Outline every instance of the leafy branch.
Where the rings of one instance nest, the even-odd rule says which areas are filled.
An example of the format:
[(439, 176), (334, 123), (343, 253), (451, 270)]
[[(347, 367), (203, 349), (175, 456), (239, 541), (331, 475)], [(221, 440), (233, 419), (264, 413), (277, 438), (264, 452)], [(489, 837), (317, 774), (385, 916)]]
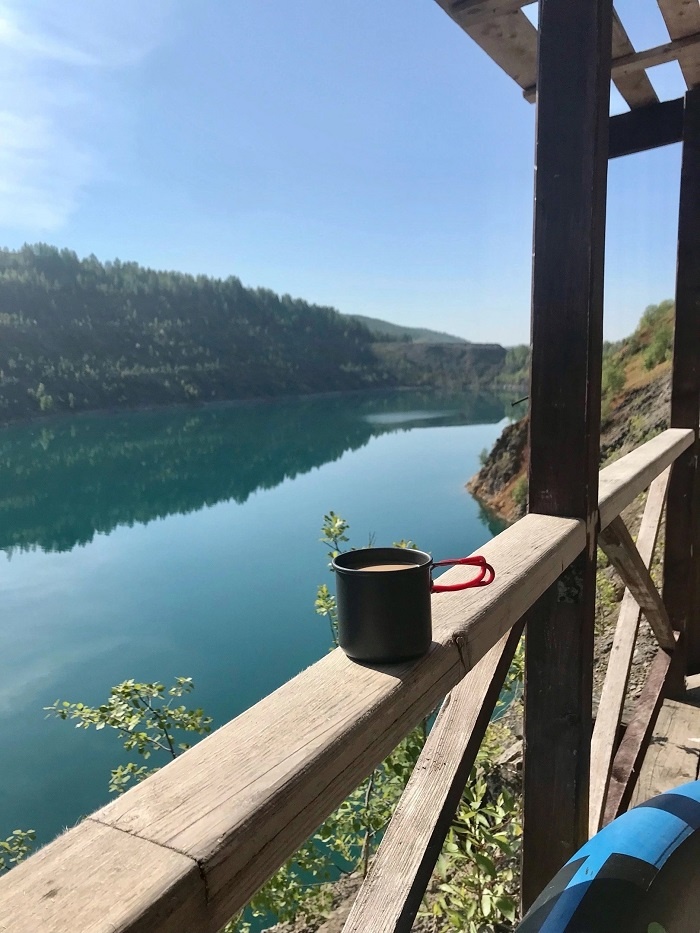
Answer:
[[(161, 752), (173, 759), (190, 747), (190, 743), (180, 739), (182, 733), (205, 735), (211, 731), (212, 720), (201, 708), (189, 709), (183, 704), (176, 705), (176, 700), (191, 693), (194, 688), (192, 677), (176, 677), (173, 685), (167, 688), (161, 682), (145, 683), (127, 680), (111, 688), (108, 700), (96, 708), (82, 703), (57, 700), (44, 710), (62, 720), (75, 720), (76, 728), (101, 730), (108, 726), (120, 735), (125, 751), (134, 751), (144, 759), (149, 759), (153, 752)], [(110, 792), (122, 793), (130, 783), (140, 782), (158, 769), (130, 762), (112, 770), (109, 786)]]

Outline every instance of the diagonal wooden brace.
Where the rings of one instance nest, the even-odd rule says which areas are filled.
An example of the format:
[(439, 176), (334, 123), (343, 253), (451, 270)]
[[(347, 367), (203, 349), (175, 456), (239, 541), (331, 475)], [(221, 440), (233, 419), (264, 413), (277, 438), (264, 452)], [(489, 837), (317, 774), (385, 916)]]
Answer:
[[(589, 836), (593, 835), (601, 828), (607, 792), (615, 750), (615, 742), (622, 716), (641, 613), (639, 606), (628, 588), (621, 604), (591, 742), (591, 781), (589, 815)], [(637, 549), (646, 567), (651, 566), (667, 492), (670, 472), (670, 466), (655, 479), (650, 488), (637, 540)]]
[(675, 641), (670, 620), (662, 599), (640, 554), (622, 518), (618, 516), (599, 534), (599, 544), (617, 571), (649, 622), (661, 648), (671, 652), (675, 649)]

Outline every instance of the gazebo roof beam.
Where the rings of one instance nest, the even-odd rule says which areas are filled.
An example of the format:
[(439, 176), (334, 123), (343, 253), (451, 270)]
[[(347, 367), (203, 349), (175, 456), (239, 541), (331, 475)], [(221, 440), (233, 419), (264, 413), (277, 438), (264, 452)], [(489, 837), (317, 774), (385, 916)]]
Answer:
[[(697, 0), (658, 0), (658, 4), (672, 40), (680, 39), (700, 32), (700, 5)], [(694, 54), (686, 51), (677, 58), (688, 88), (692, 88), (700, 84), (700, 54)]]
[[(700, 32), (640, 52), (636, 52), (622, 56), (613, 60), (612, 65), (612, 79), (617, 82), (619, 78), (630, 76), (645, 69), (679, 59), (681, 54), (686, 50), (700, 47)], [(536, 94), (536, 87), (534, 86), (525, 90), (524, 95), (527, 100), (533, 102)]]
[(491, 20), (497, 16), (513, 14), (518, 12), (524, 7), (535, 1), (533, 0), (453, 0), (449, 5), (449, 14), (459, 14), (461, 22), (465, 25), (474, 25)]

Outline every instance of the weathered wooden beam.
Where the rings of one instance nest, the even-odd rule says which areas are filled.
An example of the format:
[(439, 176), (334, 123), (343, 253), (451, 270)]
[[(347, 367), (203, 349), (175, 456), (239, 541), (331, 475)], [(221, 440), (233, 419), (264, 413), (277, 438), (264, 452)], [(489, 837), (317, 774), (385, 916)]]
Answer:
[(519, 623), (492, 648), (451, 692), (445, 700), (343, 929), (344, 933), (410, 933), (419, 908), (457, 808), (522, 632), (523, 624)]
[(587, 524), (587, 548), (558, 582), (553, 596), (539, 603), (540, 611), (528, 620), (526, 635), (526, 686), (522, 900), (526, 908), (587, 838), (596, 565), (605, 232), (612, 13), (612, 0), (539, 0), (538, 117), (537, 121), (530, 412), (529, 504), (532, 512), (577, 517)]
[[(672, 40), (700, 32), (700, 4), (695, 0), (657, 0), (670, 36)], [(679, 63), (688, 87), (693, 88), (700, 83), (700, 57), (694, 50), (679, 54)]]
[(693, 445), (695, 434), (691, 429), (668, 429), (628, 454), (603, 469), (599, 475), (599, 505), (600, 527), (604, 529), (640, 494), (644, 491), (659, 474)]
[[(658, 101), (658, 97), (645, 73), (645, 69), (677, 60), (685, 50), (695, 49), (700, 52), (700, 32), (640, 52), (630, 51), (617, 55), (614, 46), (611, 68), (613, 80), (624, 99), (632, 108), (648, 106)], [(524, 97), (532, 103), (536, 98), (536, 85), (524, 90)], [(637, 80), (629, 80), (643, 74), (645, 88), (641, 89)], [(625, 32), (625, 38), (631, 47)], [(647, 84), (651, 92), (645, 89)]]
[(615, 757), (610, 780), (602, 825), (606, 825), (623, 812), (629, 804), (653, 730), (655, 722), (664, 699), (664, 692), (667, 678), (674, 655), (660, 648), (652, 663), (644, 686)]
[(494, 62), (523, 89), (535, 83), (537, 62), (537, 30), (519, 8), (511, 9), (504, 14), (476, 20), (470, 16), (468, 10), (455, 9), (451, 0), (435, 0), (438, 4), (486, 53)]
[(660, 647), (670, 652), (675, 649), (675, 641), (670, 620), (662, 599), (652, 579), (648, 568), (638, 551), (632, 538), (622, 518), (618, 517), (600, 532), (599, 543), (608, 558), (615, 568), (647, 619), (656, 637)]
[(628, 809), (638, 805), (659, 794), (668, 792), (681, 785), (698, 778), (698, 737), (700, 733), (700, 712), (696, 703), (692, 701), (675, 701), (665, 696), (654, 725), (653, 736), (645, 753)]
[(615, 79), (622, 76), (633, 74), (638, 71), (676, 60), (680, 57), (680, 53), (685, 50), (700, 48), (700, 33), (695, 33), (640, 52), (634, 52), (615, 58), (612, 64), (612, 72)]
[[(700, 87), (686, 94), (684, 117), (683, 148), (680, 192), (675, 325), (672, 378), (671, 425), (691, 429), (697, 439), (700, 410)], [(664, 567), (663, 597), (674, 628), (684, 632), (683, 650), (687, 653), (685, 669), (676, 671), (678, 678), (673, 687), (674, 695), (682, 692), (682, 675), (700, 671), (700, 478), (698, 472), (700, 445), (696, 439), (694, 444), (674, 465), (669, 489)]]
[(682, 141), (683, 127), (684, 98), (673, 100), (638, 108), (610, 118), (609, 158), (615, 158)]
[(208, 928), (206, 884), (195, 860), (188, 856), (87, 819), (2, 877), (0, 901), (0, 930), (9, 933), (171, 933), (199, 932)]
[[(591, 778), (589, 820), (589, 836), (594, 835), (601, 827), (605, 801), (619, 729), (623, 713), (633, 656), (641, 614), (639, 607), (630, 590), (626, 589), (621, 604), (594, 727), (591, 745)], [(637, 541), (637, 550), (647, 569), (651, 566), (657, 540), (668, 487), (670, 468), (667, 468), (651, 485), (645, 506)]]
[(450, 7), (451, 13), (460, 14), (464, 23), (474, 25), (492, 20), (496, 16), (502, 16), (518, 12), (524, 7), (535, 1), (533, 0), (452, 0)]
[[(645, 72), (639, 69), (636, 73), (616, 75), (613, 69), (612, 76), (616, 87), (627, 104), (632, 108), (644, 106), (658, 102), (658, 97), (654, 88)], [(634, 47), (615, 9), (613, 15), (612, 40), (612, 53), (613, 65), (615, 60), (635, 52)]]
[[(530, 514), (480, 549), (497, 570), (496, 582), (484, 589), (433, 597), (433, 646), (428, 656), (413, 664), (377, 670), (352, 663), (339, 651), (333, 652), (108, 807), (87, 818), (110, 832), (95, 835), (87, 848), (82, 834), (73, 829), (0, 879), (0, 923), (15, 933), (76, 933), (182, 933), (183, 928), (205, 933), (218, 930), (386, 755), (514, 625), (549, 589), (586, 545), (584, 522)], [(693, 431), (676, 429), (663, 433), (601, 472), (601, 518), (630, 503), (693, 439)], [(143, 885), (123, 866), (129, 862), (150, 867)], [(446, 582), (460, 582), (464, 573), (458, 568), (447, 571)], [(84, 910), (87, 903), (100, 905), (96, 914)], [(206, 890), (206, 908), (200, 902)]]
[[(528, 515), (479, 550), (496, 569), (496, 580), (488, 587), (432, 596), (433, 644), (428, 655), (413, 663), (377, 668), (353, 663), (337, 649), (137, 786), (89, 818), (96, 823), (184, 856), (201, 874), (207, 889), (207, 920), (189, 927), (199, 933), (215, 933), (250, 897), (419, 721), (427, 715), (525, 613), (583, 548), (586, 535), (581, 521)], [(31, 882), (34, 855), (16, 884), (14, 870), (0, 880), (0, 913), (11, 933), (35, 933), (40, 930), (74, 933), (145, 933), (144, 928), (131, 927), (131, 902), (120, 904), (121, 889), (115, 880), (113, 899), (107, 881), (120, 870), (106, 848), (104, 858), (93, 857), (106, 876), (99, 885), (93, 876), (74, 875), (72, 902), (62, 901), (60, 917)], [(80, 903), (99, 889), (105, 923), (91, 926), (81, 922)], [(69, 872), (75, 851), (53, 843), (41, 851), (58, 872)], [(455, 583), (468, 579), (468, 567), (447, 570), (444, 582)], [(181, 883), (174, 883), (169, 895), (174, 905)], [(161, 933), (161, 927), (153, 923), (147, 933)]]

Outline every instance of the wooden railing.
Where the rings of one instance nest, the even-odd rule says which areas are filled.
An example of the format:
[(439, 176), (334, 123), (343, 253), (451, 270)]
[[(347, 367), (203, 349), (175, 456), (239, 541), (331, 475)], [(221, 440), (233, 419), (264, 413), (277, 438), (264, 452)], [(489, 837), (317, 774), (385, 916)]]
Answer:
[[(218, 930), (417, 723), (448, 695), (348, 922), (347, 931), (408, 930), (477, 751), (529, 609), (560, 576), (587, 544), (583, 521), (530, 514), (485, 545), (482, 552), (498, 571), (495, 583), (488, 588), (433, 598), (433, 645), (427, 656), (412, 664), (375, 669), (352, 663), (337, 649), (144, 782), (90, 816), (0, 880), (0, 932), (9, 933), (201, 933)], [(644, 568), (650, 560), (649, 533), (640, 541), (641, 559), (617, 520), (620, 513), (695, 441), (693, 430), (670, 429), (600, 472), (599, 509), (601, 538), (636, 599), (642, 600), (667, 648), (669, 627)], [(598, 730), (597, 772), (612, 771), (614, 786), (621, 747), (611, 767), (613, 730), (611, 717)], [(660, 484), (655, 484), (647, 502), (647, 527), (659, 510)], [(458, 583), (464, 571), (454, 567), (445, 578)], [(628, 609), (619, 626), (629, 642)], [(618, 690), (625, 672), (611, 674)], [(605, 795), (598, 791), (597, 820)]]

